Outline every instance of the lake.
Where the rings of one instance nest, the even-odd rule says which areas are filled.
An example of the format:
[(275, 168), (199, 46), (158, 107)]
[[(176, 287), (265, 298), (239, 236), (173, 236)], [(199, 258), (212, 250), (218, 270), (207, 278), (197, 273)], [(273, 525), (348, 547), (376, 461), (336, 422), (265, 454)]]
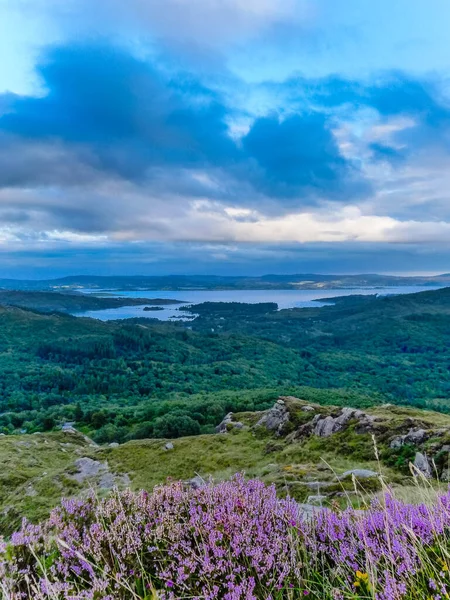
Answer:
[(143, 310), (145, 306), (151, 306), (150, 302), (140, 306), (127, 306), (119, 308), (73, 313), (77, 316), (84, 316), (106, 321), (107, 320), (134, 318), (150, 318), (162, 320), (174, 320), (178, 319), (189, 320), (193, 318), (191, 314), (182, 310), (184, 306), (206, 302), (239, 302), (250, 303), (273, 302), (277, 303), (280, 309), (325, 306), (319, 300), (333, 297), (353, 295), (372, 295), (405, 294), (436, 289), (443, 286), (400, 286), (396, 287), (359, 288), (322, 290), (231, 290), (217, 291), (213, 290), (169, 291), (158, 290), (146, 291), (128, 291), (89, 289), (79, 290), (85, 293), (106, 294), (116, 297), (141, 298), (163, 298), (179, 300), (183, 303), (166, 307), (161, 310), (148, 312)]

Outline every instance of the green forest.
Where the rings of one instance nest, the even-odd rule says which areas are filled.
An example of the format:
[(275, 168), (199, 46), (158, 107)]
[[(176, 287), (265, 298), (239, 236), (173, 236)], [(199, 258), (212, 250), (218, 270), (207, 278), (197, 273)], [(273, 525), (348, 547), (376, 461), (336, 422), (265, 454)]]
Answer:
[(407, 295), (380, 297), (373, 296), (336, 298), (326, 307), (278, 310), (275, 304), (206, 303), (190, 308), (197, 318), (188, 322), (163, 322), (146, 318), (104, 322), (63, 314), (65, 295), (54, 293), (55, 310), (49, 314), (48, 297), (43, 311), (34, 292), (21, 292), (22, 296), (30, 295), (25, 306), (0, 306), (0, 433), (9, 434), (53, 430), (69, 422), (101, 444), (152, 437), (169, 438), (211, 432), (227, 412), (262, 410), (270, 406), (280, 393), (291, 394), (324, 404), (362, 406), (387, 402), (450, 412), (450, 287), (439, 290)]

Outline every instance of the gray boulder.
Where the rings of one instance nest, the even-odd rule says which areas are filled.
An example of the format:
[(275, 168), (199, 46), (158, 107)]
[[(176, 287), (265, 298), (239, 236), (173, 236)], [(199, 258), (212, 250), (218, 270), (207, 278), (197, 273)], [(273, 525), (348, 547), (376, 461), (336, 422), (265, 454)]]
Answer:
[(397, 449), (401, 448), (404, 444), (404, 440), (405, 436), (395, 436), (390, 443), (390, 448), (393, 449)]
[(321, 506), (323, 503), (327, 498), (327, 497), (323, 495), (318, 494), (316, 495), (312, 495), (308, 496), (307, 500), (307, 504), (319, 506)]
[(318, 492), (322, 489), (325, 489), (335, 484), (333, 482), (325, 481), (312, 481), (310, 482), (302, 482), (307, 488)]
[(205, 486), (206, 484), (205, 480), (197, 474), (196, 476), (187, 481), (186, 484), (189, 487), (195, 490)]
[(442, 472), (440, 478), (440, 480), (446, 482), (450, 482), (450, 468), (445, 468)]
[(378, 477), (378, 473), (368, 469), (353, 469), (345, 472), (340, 476), (339, 475), (338, 480), (342, 480), (348, 477), (353, 476), (358, 479), (365, 479), (374, 477)]
[(228, 433), (232, 429), (242, 429), (244, 425), (240, 422), (233, 421), (233, 413), (231, 412), (226, 415), (226, 417), (222, 421), (216, 428), (216, 433)]
[(357, 410), (347, 407), (345, 407), (337, 417), (328, 416), (323, 418), (320, 418), (315, 421), (315, 426), (313, 432), (316, 435), (320, 437), (327, 437), (344, 429), (350, 421), (354, 420), (361, 421), (361, 419), (369, 417), (363, 411)]
[(335, 419), (330, 416), (318, 420), (314, 429), (313, 433), (320, 437), (327, 437), (331, 435), (336, 432), (339, 428), (339, 426), (336, 426)]
[(272, 408), (265, 413), (257, 423), (257, 426), (262, 426), (266, 428), (270, 431), (275, 431), (279, 434), (282, 432), (283, 428), (289, 420), (289, 412), (286, 406), (284, 401), (280, 398)]
[(169, 451), (174, 449), (174, 444), (171, 442), (169, 442), (165, 444), (164, 449)]
[(411, 429), (408, 434), (404, 438), (404, 443), (408, 444), (419, 445), (423, 443), (427, 438), (427, 432), (423, 429), (417, 429), (415, 430)]
[(432, 474), (432, 469), (430, 464), (426, 455), (419, 452), (417, 452), (415, 456), (414, 467), (419, 471), (427, 478), (431, 478)]
[(229, 412), (224, 418), (219, 425), (215, 428), (216, 433), (227, 433), (228, 431), (228, 427), (232, 422), (233, 412)]

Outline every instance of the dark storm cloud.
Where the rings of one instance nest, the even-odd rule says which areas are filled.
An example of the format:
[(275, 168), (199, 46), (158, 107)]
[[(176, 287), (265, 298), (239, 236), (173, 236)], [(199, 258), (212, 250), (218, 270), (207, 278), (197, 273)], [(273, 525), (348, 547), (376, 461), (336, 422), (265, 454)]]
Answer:
[(232, 159), (237, 149), (228, 135), (225, 120), (227, 110), (211, 90), (203, 88), (197, 80), (179, 80), (175, 83), (165, 78), (157, 67), (137, 59), (125, 52), (105, 45), (65, 47), (53, 49), (38, 69), (48, 93), (41, 98), (17, 97), (9, 112), (0, 119), (0, 130), (32, 144), (38, 142), (63, 142), (74, 148), (89, 148), (81, 158), (94, 168), (130, 179), (140, 179), (150, 165), (182, 165), (186, 167), (209, 164), (225, 164)]
[[(8, 97), (9, 110), (0, 118), (1, 143), (0, 160), (0, 181), (5, 186), (54, 184), (65, 186), (105, 177), (115, 177), (146, 184), (163, 169), (174, 179), (178, 170), (204, 169), (219, 178), (224, 189), (234, 190), (236, 184), (250, 182), (255, 194), (261, 193), (280, 200), (297, 195), (316, 194), (334, 199), (350, 195), (354, 181), (361, 176), (340, 152), (332, 135), (327, 115), (317, 112), (307, 112), (281, 120), (278, 116), (256, 119), (241, 144), (230, 135), (229, 124), (236, 112), (226, 104), (219, 93), (204, 85), (194, 75), (178, 73), (171, 78), (164, 65), (140, 60), (117, 48), (96, 45), (53, 48), (38, 69), (46, 91), (42, 97)], [(232, 201), (237, 203), (243, 202), (231, 191)]]
[(305, 114), (290, 116), (281, 121), (277, 116), (260, 118), (255, 121), (249, 132), (243, 139), (243, 146), (247, 153), (256, 161), (260, 175), (260, 184), (266, 193), (277, 196), (293, 196), (301, 189), (313, 188), (319, 191), (326, 190), (328, 199), (342, 198), (343, 194), (348, 200), (359, 186), (359, 193), (363, 187), (362, 182), (352, 190), (352, 178), (358, 179), (357, 169), (345, 158), (341, 154), (336, 141), (330, 129), (330, 124), (326, 116), (319, 112), (310, 112)]

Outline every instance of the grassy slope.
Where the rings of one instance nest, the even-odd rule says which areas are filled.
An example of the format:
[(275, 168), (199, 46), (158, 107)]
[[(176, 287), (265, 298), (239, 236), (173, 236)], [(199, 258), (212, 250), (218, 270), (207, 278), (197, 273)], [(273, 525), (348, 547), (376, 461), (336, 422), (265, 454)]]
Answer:
[[(224, 435), (204, 435), (173, 440), (173, 450), (165, 449), (166, 440), (146, 440), (129, 442), (118, 447), (94, 447), (80, 435), (62, 432), (38, 435), (0, 436), (0, 456), (2, 467), (0, 482), (0, 531), (9, 532), (16, 527), (23, 515), (38, 519), (47, 513), (63, 496), (78, 495), (92, 486), (97, 490), (98, 480), (89, 477), (81, 484), (73, 480), (74, 463), (77, 458), (86, 457), (108, 464), (110, 471), (115, 474), (128, 474), (132, 489), (150, 489), (168, 479), (187, 480), (198, 474), (204, 478), (224, 479), (239, 471), (244, 471), (249, 477), (258, 477), (268, 483), (275, 483), (282, 494), (288, 492), (300, 501), (306, 501), (308, 495), (316, 493), (305, 486), (306, 481), (332, 481), (335, 474), (353, 468), (368, 468), (377, 470), (372, 440), (370, 434), (356, 434), (350, 429), (328, 438), (311, 437), (294, 443), (250, 428), (260, 417), (262, 413), (242, 413), (234, 417), (249, 427)], [(450, 417), (438, 413), (395, 407), (378, 407), (366, 410), (370, 414), (387, 417), (393, 431), (408, 418), (416, 419), (425, 427), (450, 428)], [(382, 467), (388, 481), (397, 485), (408, 485), (412, 479), (391, 468)], [(320, 412), (327, 415), (334, 407), (321, 407)], [(336, 484), (336, 489), (352, 489), (348, 485)]]
[(85, 456), (92, 456), (94, 450), (82, 435), (58, 432), (40, 435), (0, 436), (0, 462), (2, 466), (0, 476), (0, 531), (4, 528), (8, 530), (17, 526), (24, 515), (37, 519), (48, 513), (49, 509), (58, 503), (62, 495), (72, 495), (80, 492), (80, 485), (66, 477), (67, 471), (78, 457)]

